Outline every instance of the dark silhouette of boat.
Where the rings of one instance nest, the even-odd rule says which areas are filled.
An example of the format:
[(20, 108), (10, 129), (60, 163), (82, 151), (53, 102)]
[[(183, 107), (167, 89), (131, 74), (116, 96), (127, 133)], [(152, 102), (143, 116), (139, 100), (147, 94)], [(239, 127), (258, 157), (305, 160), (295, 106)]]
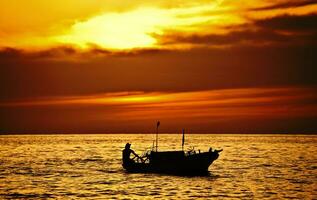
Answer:
[[(142, 157), (138, 156), (134, 151), (130, 149), (130, 145), (131, 144), (127, 143), (126, 147), (123, 151), (123, 168), (130, 172), (143, 172), (164, 173), (175, 174), (192, 175), (207, 174), (209, 166), (219, 157), (219, 153), (223, 150), (214, 150), (213, 151), (211, 147), (208, 152), (200, 152), (200, 150), (197, 152), (193, 149), (185, 152), (184, 150), (178, 151), (158, 151), (157, 145), (158, 141), (156, 136), (156, 148), (146, 152)], [(130, 159), (130, 152), (136, 156), (132, 159)], [(184, 129), (183, 133), (182, 150), (184, 146)], [(158, 133), (158, 126), (160, 125), (160, 121), (157, 124), (157, 135)]]

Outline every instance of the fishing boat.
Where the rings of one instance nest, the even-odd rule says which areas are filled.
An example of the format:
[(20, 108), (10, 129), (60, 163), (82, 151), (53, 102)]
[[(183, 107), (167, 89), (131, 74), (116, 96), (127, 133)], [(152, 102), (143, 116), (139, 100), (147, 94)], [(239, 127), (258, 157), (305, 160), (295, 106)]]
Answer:
[[(214, 150), (213, 151), (211, 147), (207, 152), (200, 152), (200, 150), (197, 152), (193, 149), (184, 152), (185, 132), (183, 128), (182, 146), (182, 150), (178, 151), (158, 151), (158, 128), (161, 122), (157, 122), (156, 133), (156, 146), (150, 150), (145, 152), (143, 156), (139, 156), (135, 154), (133, 150), (130, 150), (130, 145), (128, 142), (124, 151), (123, 149), (123, 162), (122, 164), (123, 168), (129, 172), (143, 172), (164, 173), (192, 175), (200, 174), (204, 174), (208, 173), (208, 169), (211, 164), (219, 157), (219, 153), (223, 150)], [(136, 158), (130, 159), (130, 153), (134, 154)]]

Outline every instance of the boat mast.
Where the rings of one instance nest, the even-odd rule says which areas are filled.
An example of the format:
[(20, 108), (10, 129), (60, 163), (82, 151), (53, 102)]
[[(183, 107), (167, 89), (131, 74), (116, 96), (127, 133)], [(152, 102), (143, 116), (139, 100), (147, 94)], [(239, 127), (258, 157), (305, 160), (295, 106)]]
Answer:
[(156, 133), (156, 153), (158, 150), (158, 128), (160, 125), (160, 121), (157, 122)]
[(184, 150), (185, 136), (185, 129), (182, 129), (182, 150)]

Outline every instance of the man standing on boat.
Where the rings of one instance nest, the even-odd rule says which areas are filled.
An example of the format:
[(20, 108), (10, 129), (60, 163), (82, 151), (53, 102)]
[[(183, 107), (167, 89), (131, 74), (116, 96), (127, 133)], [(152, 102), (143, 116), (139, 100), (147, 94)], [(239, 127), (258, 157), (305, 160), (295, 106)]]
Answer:
[[(139, 156), (131, 149), (130, 148), (131, 144), (127, 143), (125, 146), (125, 149), (123, 151), (123, 156), (122, 154), (123, 161), (123, 165), (130, 165), (134, 163), (135, 163), (134, 158), (136, 158), (136, 157), (140, 159), (141, 159), (142, 163), (143, 161), (143, 159)], [(130, 156), (131, 152), (134, 156), (131, 160)]]

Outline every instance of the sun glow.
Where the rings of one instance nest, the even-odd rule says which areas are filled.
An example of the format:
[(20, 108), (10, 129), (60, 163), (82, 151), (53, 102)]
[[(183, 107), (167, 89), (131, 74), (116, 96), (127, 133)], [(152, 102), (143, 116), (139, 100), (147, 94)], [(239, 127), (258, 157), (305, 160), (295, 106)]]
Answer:
[[(202, 31), (206, 28), (200, 24), (205, 23), (218, 24), (219, 20), (223, 19), (221, 22), (226, 24), (228, 21), (228, 16), (199, 16), (199, 12), (205, 12), (216, 8), (218, 4), (210, 4), (191, 8), (176, 8), (172, 9), (152, 8), (141, 8), (127, 12), (119, 13), (115, 12), (111, 13), (107, 13), (93, 17), (84, 21), (80, 21), (73, 24), (70, 29), (65, 34), (54, 37), (54, 40), (62, 44), (70, 44), (78, 46), (82, 48), (98, 47), (115, 50), (125, 49), (142, 48), (154, 47), (159, 48), (157, 35), (164, 35), (165, 31), (173, 30), (173, 31), (190, 33)], [(240, 23), (240, 21), (234, 18), (230, 17), (235, 23)]]
[[(177, 2), (169, 1), (163, 2), (159, 1), (147, 2), (131, 1), (125, 4), (105, 1), (92, 2), (69, 0), (67, 4), (63, 1), (44, 2), (40, 1), (24, 2), (18, 1), (0, 2), (0, 48), (17, 48), (30, 51), (43, 50), (65, 46), (80, 50), (103, 49), (114, 51), (148, 48), (161, 49), (187, 49), (204, 46), (191, 42), (181, 42), (177, 44), (165, 41), (172, 35), (183, 37), (190, 36), (226, 35), (233, 31), (242, 31), (244, 26), (253, 30), (251, 26), (253, 21), (285, 15), (307, 15), (316, 12), (317, 5), (312, 3), (302, 4), (305, 6), (294, 6), (298, 3), (292, 3), (288, 6), (283, 0), (279, 3), (274, 1), (259, 0), (255, 5), (254, 1), (248, 0), (243, 2), (218, 0), (212, 1), (195, 1)], [(269, 9), (258, 9), (272, 6), (276, 4), (285, 6)], [(215, 43), (209, 43), (209, 47), (219, 47)], [(50, 8), (50, 12), (44, 11)]]
[(160, 33), (159, 24), (169, 24), (171, 19), (164, 10), (154, 9), (140, 9), (131, 12), (123, 13), (109, 13), (92, 18), (86, 21), (75, 23), (68, 34), (55, 38), (62, 43), (68, 43), (77, 45), (83, 48), (93, 46), (97, 46), (110, 49), (129, 49), (138, 47), (139, 48), (149, 47), (155, 44), (156, 40), (151, 35), (151, 33)]

